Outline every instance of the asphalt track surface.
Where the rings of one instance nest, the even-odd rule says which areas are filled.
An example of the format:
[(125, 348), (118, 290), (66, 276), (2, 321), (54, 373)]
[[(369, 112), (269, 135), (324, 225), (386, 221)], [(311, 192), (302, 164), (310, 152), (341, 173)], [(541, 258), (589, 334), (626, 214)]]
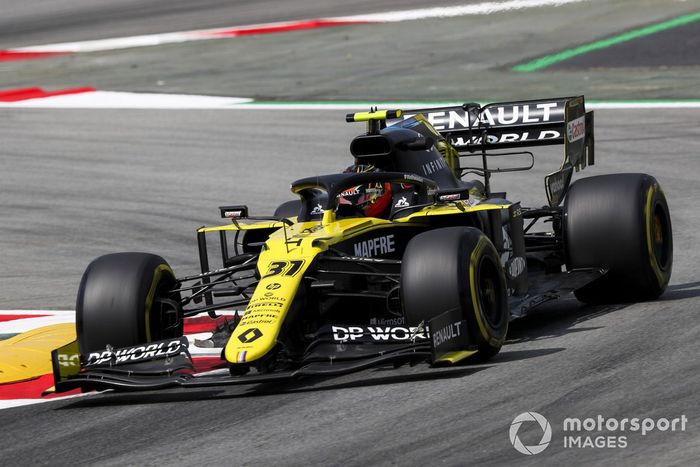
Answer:
[[(656, 175), (666, 192), (672, 212), (676, 255), (671, 285), (660, 301), (617, 307), (583, 307), (572, 299), (560, 301), (513, 325), (504, 351), (489, 364), (436, 371), (421, 367), (373, 371), (329, 380), (277, 386), (92, 396), (0, 411), (0, 457), (8, 464), (71, 464), (77, 462), (117, 465), (229, 463), (234, 464), (368, 464), (397, 465), (497, 463), (540, 464), (693, 465), (700, 459), (697, 395), (700, 383), (697, 261), (700, 225), (694, 200), (700, 196), (696, 175), (700, 172), (699, 111), (598, 111), (597, 116), (597, 165), (576, 176), (638, 170)], [(343, 122), (343, 111), (264, 111), (52, 111), (10, 110), (0, 113), (0, 136), (4, 151), (0, 166), (3, 195), (0, 248), (3, 252), (0, 307), (72, 307), (81, 271), (94, 256), (112, 251), (141, 250), (162, 253), (180, 273), (196, 271), (195, 226), (218, 223), (218, 204), (248, 202), (253, 213), (266, 213), (289, 197), (288, 182), (303, 176), (337, 171), (348, 163), (347, 142), (360, 128)], [(563, 449), (561, 425), (565, 417), (595, 417), (598, 413), (608, 417), (689, 417), (687, 432), (629, 434), (627, 449)], [(554, 429), (553, 444), (541, 455), (526, 457), (513, 450), (508, 438), (509, 424), (518, 413), (534, 410), (548, 417)], [(539, 151), (535, 170), (494, 179), (494, 190), (509, 188), (509, 197), (534, 205), (543, 204), (542, 176), (557, 166), (561, 156), (557, 150)], [(537, 443), (540, 432), (522, 431), (523, 442)]]
[[(27, 2), (19, 3), (12, 0), (0, 0), (0, 10), (4, 12), (0, 22), (0, 43), (4, 47), (15, 47), (55, 42), (85, 40), (196, 29), (221, 27), (348, 15), (396, 9), (425, 8), (425, 2), (421, 0), (286, 0), (282, 2), (271, 0), (199, 0), (195, 2), (187, 0), (123, 0), (116, 2), (109, 0), (54, 0), (50, 2)], [(458, 5), (478, 2), (474, 0), (440, 0), (431, 2), (431, 6)]]
[[(373, 25), (361, 25), (110, 51), (86, 53), (24, 62), (0, 62), (0, 89), (34, 85), (50, 89), (89, 86), (104, 90), (200, 94), (248, 97), (265, 100), (390, 100), (493, 101), (545, 95), (586, 95), (588, 99), (700, 99), (697, 67), (646, 67), (642, 73), (626, 68), (604, 68), (593, 71), (548, 69), (531, 73), (514, 73), (511, 67), (541, 56), (695, 11), (697, 2), (670, 2), (663, 0), (592, 0), (554, 8), (533, 8), (496, 14)], [(211, 9), (200, 7), (173, 20), (175, 7), (183, 2), (168, 2), (159, 10), (128, 22), (108, 21), (108, 9), (121, 8), (126, 16), (134, 2), (102, 2), (71, 2), (75, 7), (68, 17), (56, 13), (45, 20), (56, 25), (44, 31), (41, 26), (24, 25), (26, 29), (40, 35), (20, 42), (14, 35), (0, 38), (0, 48), (140, 34), (285, 19), (376, 12), (417, 7), (417, 1), (348, 2), (334, 1), (321, 9), (320, 2), (295, 0), (271, 9), (268, 2), (236, 2)], [(8, 17), (18, 16), (24, 7), (31, 9), (26, 15), (36, 22), (45, 16), (43, 3), (19, 3), (6, 1)], [(85, 35), (83, 15), (105, 26)], [(642, 50), (637, 66), (644, 66)]]
[[(116, 2), (109, 0), (53, 0), (49, 2), (18, 2), (11, 0), (0, 0), (0, 9), (3, 13), (0, 23), (0, 43), (4, 47), (14, 47), (64, 41), (88, 40), (194, 29), (222, 27), (357, 14), (397, 9), (423, 8), (427, 5), (421, 0), (286, 0), (282, 2), (273, 0), (199, 0), (195, 2), (188, 0), (123, 0)], [(431, 6), (478, 3), (477, 0), (441, 0), (431, 2)]]
[(575, 57), (558, 64), (555, 68), (565, 68), (569, 69), (584, 68), (653, 67), (666, 66), (681, 67), (696, 66), (700, 65), (700, 54), (697, 50), (700, 46), (700, 21), (698, 21), (632, 41), (623, 43), (601, 50)]
[[(698, 318), (700, 217), (697, 212), (700, 139), (699, 110), (618, 111), (596, 113), (597, 163), (575, 177), (617, 172), (646, 172), (657, 176), (668, 197), (674, 227), (675, 261), (671, 285), (660, 301), (613, 307), (584, 307), (571, 298), (547, 305), (537, 313), (512, 324), (508, 344), (492, 363), (436, 371), (420, 366), (289, 385), (129, 394), (103, 394), (0, 411), (0, 459), (7, 465), (285, 464), (412, 465), (516, 464), (695, 465), (699, 463), (700, 322)], [(163, 255), (181, 275), (197, 270), (195, 228), (220, 222), (217, 206), (230, 203), (248, 203), (252, 213), (268, 213), (291, 196), (288, 183), (300, 177), (337, 171), (349, 165), (348, 142), (361, 129), (343, 122), (343, 111), (54, 111), (5, 109), (0, 112), (0, 308), (73, 308), (80, 275), (92, 258), (112, 251), (151, 251)], [(699, 89), (695, 68), (545, 72), (518, 75), (508, 71), (514, 63), (693, 10), (693, 2), (621, 1), (496, 16), (361, 27), (92, 54), (41, 61), (0, 64), (0, 88), (33, 85), (56, 87), (91, 85), (110, 90), (158, 90), (290, 99), (314, 98), (391, 99), (478, 99), (586, 93), (588, 98), (689, 98)], [(3, 14), (0, 32), (19, 24), (13, 32), (0, 36), (1, 47), (237, 24), (225, 16), (229, 3), (211, 1), (182, 16), (176, 13), (188, 3), (171, 1), (148, 14), (149, 1), (138, 14), (109, 14), (115, 2), (0, 2)], [(606, 417), (688, 417), (686, 432), (629, 433), (626, 449), (564, 449), (561, 426), (565, 417), (594, 417), (600, 414)], [(325, 4), (329, 15), (364, 13), (367, 2), (286, 2), (271, 14), (268, 2), (249, 2), (235, 10), (242, 23), (311, 17)], [(494, 177), (494, 190), (509, 190), (509, 197), (537, 207), (544, 203), (542, 177), (559, 166), (559, 150), (539, 150), (533, 171)], [(507, 434), (514, 416), (536, 410), (553, 424), (552, 444), (540, 455), (526, 457), (513, 450)], [(531, 429), (520, 432), (524, 444), (535, 444), (542, 434)], [(398, 2), (373, 3), (372, 11), (397, 8)]]

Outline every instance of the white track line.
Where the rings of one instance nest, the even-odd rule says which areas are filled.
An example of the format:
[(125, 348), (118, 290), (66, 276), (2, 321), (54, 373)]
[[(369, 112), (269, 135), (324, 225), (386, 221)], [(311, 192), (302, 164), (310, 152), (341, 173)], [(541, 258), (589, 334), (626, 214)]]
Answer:
[(109, 109), (222, 109), (231, 108), (241, 104), (254, 101), (247, 98), (192, 95), (120, 92), (103, 91), (92, 92), (35, 98), (14, 102), (0, 102), (0, 107), (45, 108), (52, 108)]
[(4, 409), (36, 404), (55, 401), (88, 396), (95, 395), (99, 394), (99, 392), (87, 392), (89, 393), (84, 393), (48, 398), (24, 399), (10, 399), (0, 400), (0, 409)]
[(8, 49), (13, 52), (79, 53), (142, 47), (184, 42), (235, 37), (238, 33), (243, 34), (247, 30), (269, 28), (276, 29), (279, 33), (287, 28), (304, 23), (319, 21), (324, 23), (321, 27), (351, 23), (382, 23), (410, 21), (428, 19), (478, 15), (488, 15), (496, 13), (543, 7), (555, 7), (589, 0), (511, 0), (499, 2), (486, 2), (475, 4), (396, 11), (339, 17), (312, 19), (290, 22), (283, 22), (221, 28), (196, 30), (84, 41), (49, 44)]
[(41, 327), (50, 325), (74, 322), (75, 311), (61, 310), (0, 310), (0, 315), (48, 315), (50, 316), (20, 318), (9, 321), (0, 321), (0, 334), (16, 334), (33, 330)]
[[(288, 110), (293, 111), (308, 110), (312, 111), (325, 110), (366, 110), (374, 104), (382, 108), (394, 108), (405, 109), (461, 105), (462, 102), (327, 102), (320, 101), (302, 102), (256, 102), (252, 99), (239, 97), (124, 92), (104, 91), (95, 91), (35, 98), (14, 102), (0, 102), (0, 108), (91, 109), (137, 109), (224, 110)], [(700, 100), (669, 100), (667, 101), (588, 101), (585, 106), (590, 110), (610, 110), (675, 109), (700, 109)]]
[[(376, 102), (359, 103), (355, 102), (343, 103), (303, 102), (286, 104), (284, 103), (256, 102), (237, 104), (226, 108), (234, 110), (368, 110), (372, 105), (380, 108), (403, 109), (441, 107), (461, 105), (465, 102), (390, 102), (384, 103)], [(700, 101), (689, 100), (685, 101), (681, 100), (675, 101), (663, 101), (617, 102), (613, 101), (585, 102), (586, 110), (628, 110), (651, 109), (700, 109)]]
[(524, 9), (550, 6), (555, 7), (573, 3), (577, 3), (588, 0), (513, 0), (500, 2), (487, 2), (475, 4), (409, 10), (339, 17), (331, 18), (335, 20), (376, 22), (380, 23), (389, 22), (398, 22), (439, 18), (449, 18), (463, 16), (488, 15), (496, 13), (520, 10)]

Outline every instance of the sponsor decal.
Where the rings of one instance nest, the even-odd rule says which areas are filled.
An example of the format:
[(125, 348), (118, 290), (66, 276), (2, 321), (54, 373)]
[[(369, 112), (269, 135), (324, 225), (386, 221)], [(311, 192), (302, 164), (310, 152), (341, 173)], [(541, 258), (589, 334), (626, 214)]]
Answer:
[(347, 197), (357, 195), (361, 194), (360, 193), (361, 185), (359, 185), (355, 187), (342, 192), (338, 195), (337, 196), (338, 198), (343, 197)]
[(460, 320), (459, 322), (451, 323), (446, 326), (436, 330), (432, 333), (433, 345), (436, 348), (440, 346), (446, 342), (456, 339), (461, 336), (461, 327), (462, 323)]
[(502, 227), (503, 247), (503, 254), (501, 252), (500, 261), (505, 270), (507, 268), (508, 262), (513, 254), (513, 245), (512, 240), (509, 234), (509, 231), (504, 227)]
[(420, 182), (423, 180), (421, 177), (411, 174), (404, 174), (403, 177), (406, 180), (410, 180)]
[(237, 205), (233, 206), (221, 206), (219, 207), (222, 218), (232, 218), (230, 219), (244, 218), (248, 216), (248, 207), (244, 205)]
[(567, 138), (570, 143), (572, 143), (581, 139), (585, 136), (585, 116), (581, 116), (567, 123)]
[(352, 326), (344, 327), (335, 325), (331, 327), (333, 339), (338, 342), (346, 342), (360, 340), (368, 340), (380, 342), (395, 341), (411, 341), (417, 339), (427, 339), (427, 334), (426, 330), (418, 327), (393, 327), (371, 326), (364, 327), (358, 326)]
[(465, 200), (466, 205), (470, 207), (475, 206), (481, 203), (481, 200), (473, 198), (469, 198), (471, 199)]
[(389, 253), (395, 252), (395, 239), (393, 234), (359, 242), (354, 245), (354, 255), (361, 257), (372, 257)]
[(252, 343), (263, 335), (261, 331), (257, 328), (251, 328), (243, 333), (237, 336), (238, 340), (243, 343)]
[[(551, 122), (554, 116), (563, 113), (563, 105), (560, 109), (557, 102), (542, 102), (535, 104), (528, 104), (508, 106), (490, 107), (483, 110), (480, 114), (478, 120), (474, 115), (469, 116), (466, 110), (459, 109), (431, 112), (424, 114), (433, 127), (439, 131), (458, 129), (468, 129), (471, 122), (472, 128), (479, 128), (479, 122), (488, 124), (492, 126), (501, 126)], [(416, 115), (414, 114), (404, 114), (402, 118), (407, 119)]]
[(105, 350), (100, 352), (92, 352), (88, 355), (86, 366), (106, 364), (117, 365), (127, 363), (133, 363), (153, 359), (171, 357), (179, 354), (183, 348), (187, 349), (186, 338), (184, 343), (182, 338), (169, 341), (163, 341), (155, 343), (119, 349), (115, 350), (109, 347)]
[(276, 290), (280, 288), (281, 286), (281, 284), (277, 283), (270, 283), (272, 284), (268, 284), (266, 287), (267, 290)]
[(224, 211), (224, 217), (227, 218), (240, 218), (242, 215), (242, 211), (240, 210), (237, 210), (233, 211)]
[(397, 202), (394, 206), (394, 207), (399, 208), (405, 207), (409, 207), (410, 205), (407, 200), (405, 196), (402, 196)]
[(310, 214), (313, 215), (318, 215), (323, 214), (323, 206), (319, 203), (311, 210)]
[(402, 315), (402, 317), (384, 318), (370, 318), (370, 325), (391, 326), (401, 326), (405, 324), (405, 319)]
[(522, 257), (515, 257), (508, 263), (507, 269), (509, 276), (514, 279), (522, 274), (525, 270), (526, 266), (526, 260)]
[(265, 325), (274, 323), (276, 321), (273, 319), (250, 319), (246, 320), (241, 320), (241, 324), (250, 325)]
[(248, 316), (242, 318), (240, 324), (251, 324), (252, 320), (259, 319), (264, 319), (275, 320), (279, 318), (279, 310), (274, 310), (269, 309), (265, 310), (255, 310), (250, 312)]
[(241, 320), (241, 325), (244, 321), (249, 322), (248, 320), (253, 319), (268, 318), (273, 319), (277, 319), (279, 316), (279, 310), (271, 309), (264, 310), (253, 310), (249, 312), (246, 312), (246, 314)]
[(487, 139), (484, 143), (482, 136), (476, 136), (471, 138), (463, 137), (452, 138), (450, 142), (456, 147), (460, 147), (470, 145), (493, 144), (497, 144), (532, 141), (534, 140), (541, 141), (539, 140), (557, 139), (562, 137), (561, 133), (556, 130), (543, 130), (533, 133), (526, 131), (515, 133), (503, 133), (499, 135), (495, 135), (491, 134), (487, 135)]
[(421, 169), (426, 176), (430, 175), (440, 170), (447, 168), (446, 162), (442, 158), (438, 158), (421, 165)]
[(572, 175), (573, 167), (567, 163), (564, 165), (560, 171), (551, 173), (545, 177), (545, 186), (549, 203), (552, 207), (560, 204), (568, 187)]
[(564, 179), (563, 174), (559, 176), (553, 176), (550, 178), (551, 180), (549, 187), (550, 187), (550, 191), (554, 194), (555, 193), (560, 193), (563, 191), (564, 187)]
[(267, 301), (263, 302), (258, 302), (250, 304), (247, 306), (246, 310), (251, 310), (257, 308), (274, 308), (278, 307), (280, 308), (284, 307), (284, 304), (279, 302), (273, 301)]
[(454, 194), (447, 194), (439, 196), (439, 200), (442, 201), (455, 201), (460, 200), (461, 196), (458, 192)]
[(285, 302), (288, 300), (284, 297), (275, 296), (274, 293), (270, 292), (266, 292), (263, 297), (256, 297), (250, 300), (249, 303), (251, 304), (265, 302), (269, 302), (267, 303), (274, 301)]

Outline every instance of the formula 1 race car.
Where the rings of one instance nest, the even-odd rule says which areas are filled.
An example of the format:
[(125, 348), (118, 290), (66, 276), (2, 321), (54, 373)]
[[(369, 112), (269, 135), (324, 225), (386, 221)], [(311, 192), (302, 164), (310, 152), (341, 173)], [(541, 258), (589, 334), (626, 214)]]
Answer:
[[(347, 115), (348, 122), (366, 122), (367, 131), (349, 144), (355, 164), (342, 173), (305, 178), (290, 185), (298, 199), (283, 203), (272, 216), (252, 217), (246, 205), (222, 206), (220, 212), (230, 223), (197, 231), (201, 273), (178, 278), (163, 258), (148, 253), (117, 253), (96, 258), (86, 269), (79, 288), (76, 311), (77, 340), (52, 352), (56, 391), (107, 389), (133, 390), (258, 383), (312, 376), (338, 375), (372, 367), (427, 362), (433, 366), (485, 361), (500, 352), (510, 322), (545, 302), (572, 293), (584, 303), (627, 302), (654, 299), (666, 289), (672, 270), (672, 231), (667, 202), (657, 180), (646, 174), (616, 174), (590, 177), (571, 182), (573, 172), (594, 163), (593, 113), (585, 111), (583, 96), (577, 97), (411, 110), (377, 110)], [(489, 188), (492, 173), (532, 168), (535, 156), (521, 147), (564, 145), (564, 159), (560, 169), (545, 177), (546, 207), (526, 208)], [(215, 319), (223, 309), (245, 310), (218, 327), (206, 345), (222, 348), (219, 370), (195, 375), (187, 338), (183, 336), (183, 319), (205, 313)], [(220, 242), (221, 267), (211, 269), (208, 242), (213, 237)], [(462, 180), (469, 173), (480, 175), (481, 180)], [(507, 168), (505, 159), (518, 162)]]

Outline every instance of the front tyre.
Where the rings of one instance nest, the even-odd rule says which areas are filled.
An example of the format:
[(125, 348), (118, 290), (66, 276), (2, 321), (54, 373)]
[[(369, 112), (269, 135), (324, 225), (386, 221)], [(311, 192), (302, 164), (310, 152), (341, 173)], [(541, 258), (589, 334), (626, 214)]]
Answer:
[(108, 345), (118, 348), (131, 346), (181, 336), (183, 332), (183, 323), (178, 294), (169, 294), (176, 283), (173, 271), (165, 260), (159, 256), (145, 253), (117, 253), (99, 257), (90, 264), (83, 275), (79, 289), (76, 306), (76, 329), (81, 354), (103, 349)]
[(401, 273), (401, 295), (408, 326), (414, 326), (422, 322), (426, 322), (447, 311), (459, 309), (469, 328), (473, 329), (478, 337), (478, 359), (482, 361), (489, 359), (499, 352), (506, 337), (509, 319), (506, 282), (498, 253), (489, 238), (477, 229), (469, 227), (448, 227), (424, 232), (411, 239), (403, 257)]
[(671, 275), (673, 258), (672, 228), (668, 205), (664, 194), (655, 178), (645, 174), (613, 174), (579, 179), (569, 188), (564, 207), (564, 236), (568, 269), (598, 267), (609, 269), (605, 275), (575, 291), (576, 298), (585, 303), (598, 304), (644, 301), (657, 298), (666, 289)]

